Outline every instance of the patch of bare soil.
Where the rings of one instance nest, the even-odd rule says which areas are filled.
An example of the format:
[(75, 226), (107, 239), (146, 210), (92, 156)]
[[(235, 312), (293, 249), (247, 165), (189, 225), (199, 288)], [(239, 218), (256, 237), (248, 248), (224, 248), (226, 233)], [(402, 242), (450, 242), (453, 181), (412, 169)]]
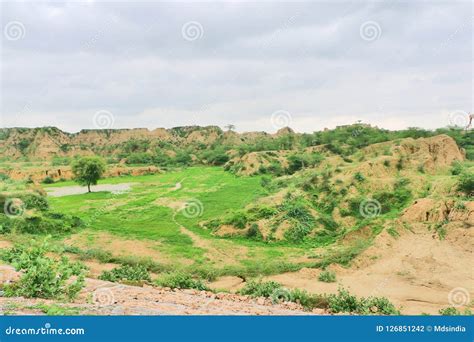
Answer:
[(160, 242), (145, 240), (125, 239), (119, 236), (103, 232), (82, 232), (71, 236), (69, 239), (64, 241), (66, 245), (76, 246), (82, 249), (98, 249), (112, 253), (115, 256), (128, 256), (146, 258), (150, 258), (155, 261), (166, 264), (168, 264), (179, 261), (184, 264), (190, 264), (194, 261), (187, 259), (181, 259), (171, 258), (159, 251)]
[(186, 200), (179, 200), (171, 198), (163, 197), (159, 197), (161, 198), (157, 198), (154, 202), (154, 204), (159, 206), (168, 207), (172, 209), (176, 212), (181, 210), (185, 208), (186, 204)]
[[(273, 276), (266, 278), (280, 282), (285, 286), (292, 288), (302, 288), (314, 293), (336, 292), (339, 286), (343, 286), (359, 296), (385, 296), (402, 309), (403, 314), (438, 313), (439, 309), (450, 306), (448, 294), (456, 288), (462, 288), (470, 294), (470, 298), (474, 298), (474, 229), (454, 226), (448, 228), (446, 240), (440, 240), (436, 237), (422, 223), (412, 226), (413, 231), (400, 231), (401, 237), (395, 238), (384, 232), (378, 236), (373, 246), (360, 255), (348, 270), (339, 266), (333, 267), (337, 275), (337, 283), (326, 283), (318, 281), (317, 277), (320, 271), (305, 269), (300, 271)], [(467, 242), (461, 244), (455, 242), (460, 239)]]
[(180, 231), (191, 238), (195, 246), (202, 249), (206, 251), (205, 255), (209, 260), (218, 264), (223, 264), (227, 265), (232, 264), (237, 264), (242, 260), (247, 258), (248, 248), (243, 246), (237, 246), (233, 243), (221, 240), (217, 241), (213, 241), (203, 238), (191, 231), (182, 226), (181, 225)]
[(464, 202), (460, 207), (456, 205), (455, 201), (451, 200), (438, 200), (427, 198), (415, 200), (413, 205), (406, 209), (403, 214), (401, 219), (406, 222), (433, 222), (454, 221), (463, 222), (467, 225), (474, 226), (474, 201)]
[(231, 292), (235, 292), (234, 293), (244, 287), (244, 281), (242, 278), (234, 276), (223, 276), (208, 284), (208, 287), (214, 290), (219, 290), (224, 289)]
[(4, 240), (0, 240), (0, 249), (7, 248), (13, 247), (12, 246), (13, 244), (9, 241)]
[[(87, 276), (93, 278), (97, 278), (105, 271), (109, 271), (115, 268), (120, 266), (120, 265), (112, 263), (103, 263), (93, 260), (80, 260), (88, 269), (88, 271)], [(78, 256), (74, 254), (69, 254), (68, 252), (67, 256), (72, 260), (79, 260)]]

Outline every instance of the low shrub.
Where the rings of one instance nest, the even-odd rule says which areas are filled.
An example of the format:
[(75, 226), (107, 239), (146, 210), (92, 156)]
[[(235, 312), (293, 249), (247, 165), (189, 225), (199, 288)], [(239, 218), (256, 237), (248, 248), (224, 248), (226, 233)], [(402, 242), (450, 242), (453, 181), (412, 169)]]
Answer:
[(273, 295), (276, 290), (282, 289), (282, 285), (277, 282), (271, 281), (265, 282), (252, 280), (252, 281), (247, 282), (245, 286), (238, 292), (243, 295), (248, 295), (252, 297), (269, 297)]
[(285, 231), (284, 236), (288, 241), (295, 242), (295, 243), (302, 242), (307, 235), (312, 231), (313, 227), (307, 224), (303, 224), (297, 221), (292, 224), (292, 225), (289, 229)]
[(0, 208), (4, 208), (6, 202), (13, 199), (20, 199), (23, 204), (25, 209), (29, 210), (34, 209), (41, 211), (45, 211), (49, 209), (49, 205), (47, 199), (43, 196), (35, 192), (26, 192), (22, 193), (17, 193), (11, 194), (7, 196), (3, 194), (0, 195)]
[(456, 161), (452, 163), (451, 170), (451, 174), (454, 175), (459, 175), (464, 171), (464, 167), (462, 163), (458, 161)]
[(253, 238), (255, 239), (263, 237), (258, 226), (256, 223), (252, 223), (254, 224), (251, 224), (246, 234), (247, 237), (249, 238)]
[(473, 312), (469, 309), (467, 308), (463, 311), (460, 310), (454, 307), (447, 307), (449, 308), (444, 308), (439, 310), (439, 314), (442, 315), (446, 316), (450, 316), (473, 315)]
[(236, 228), (243, 229), (245, 228), (248, 221), (248, 217), (244, 211), (236, 211), (226, 218), (224, 223), (232, 225), (236, 227)]
[(57, 259), (46, 256), (48, 250), (48, 246), (46, 242), (39, 243), (34, 241), (29, 246), (21, 245), (8, 250), (2, 253), (1, 258), (8, 263), (12, 264), (18, 272), (22, 272), (21, 278), (16, 283), (4, 285), (5, 296), (21, 296), (29, 298), (62, 299), (73, 300), (84, 286), (85, 267), (83, 264), (69, 261), (67, 257), (62, 257)]
[(44, 178), (42, 182), (44, 184), (53, 184), (55, 182), (54, 179), (49, 176), (48, 176)]
[(208, 290), (207, 286), (199, 279), (194, 279), (191, 274), (182, 272), (176, 272), (172, 273), (168, 273), (156, 280), (156, 284), (163, 287), (186, 289)]
[(357, 171), (354, 175), (354, 179), (359, 182), (361, 182), (365, 181), (366, 178), (364, 177), (362, 173), (358, 172)]
[(110, 271), (104, 271), (99, 277), (99, 279), (107, 281), (116, 282), (126, 281), (133, 282), (151, 282), (150, 274), (146, 268), (140, 265), (133, 265), (135, 266), (127, 265), (123, 265)]
[(371, 314), (394, 315), (399, 315), (400, 313), (392, 303), (386, 297), (378, 297), (358, 298), (342, 288), (339, 289), (337, 294), (331, 294), (327, 295), (329, 309), (334, 313), (353, 313), (366, 315)]
[(336, 282), (336, 274), (333, 272), (328, 270), (324, 270), (326, 271), (323, 271), (319, 274), (318, 279), (320, 281), (328, 283)]
[(474, 196), (474, 172), (464, 171), (460, 174), (459, 178), (457, 188), (459, 191), (470, 197)]
[(328, 309), (328, 302), (326, 296), (323, 295), (311, 294), (304, 290), (294, 289), (289, 292), (289, 297), (292, 302), (298, 303), (303, 306), (304, 309), (310, 311), (315, 308)]
[[(11, 219), (9, 219), (7, 223), (9, 231), (14, 231), (18, 233), (37, 234), (61, 234), (70, 232), (77, 228), (82, 226), (83, 224), (82, 220), (77, 217), (73, 216), (57, 214), (52, 213), (43, 215), (39, 214)], [(54, 216), (56, 215), (60, 215), (61, 217)]]

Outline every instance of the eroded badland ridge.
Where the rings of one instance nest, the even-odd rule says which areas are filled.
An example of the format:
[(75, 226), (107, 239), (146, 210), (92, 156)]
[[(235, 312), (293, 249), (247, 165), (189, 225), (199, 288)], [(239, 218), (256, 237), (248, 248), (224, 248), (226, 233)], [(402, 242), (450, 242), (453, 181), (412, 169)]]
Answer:
[[(385, 297), (405, 314), (436, 313), (449, 307), (459, 310), (471, 310), (474, 293), (474, 207), (473, 178), (474, 132), (455, 129), (386, 131), (369, 125), (356, 124), (304, 135), (284, 127), (274, 134), (261, 132), (239, 133), (213, 126), (157, 129), (84, 130), (73, 135), (52, 127), (31, 129), (21, 128), (2, 129), (0, 138), (2, 189), (2, 206), (13, 198), (23, 203), (21, 215), (0, 215), (2, 250), (7, 251), (2, 272), (11, 283), (19, 283), (28, 270), (12, 268), (18, 256), (9, 249), (30, 239), (52, 234), (55, 247), (48, 250), (51, 259), (63, 255), (87, 265), (85, 285), (73, 302), (33, 298), (27, 295), (0, 298), (0, 303), (12, 313), (39, 313), (58, 305), (63, 309), (95, 314), (280, 314), (323, 313), (394, 313), (384, 301), (361, 301), (357, 309), (346, 307), (348, 297), (337, 293), (342, 287), (360, 298)], [(107, 189), (90, 194), (71, 192), (71, 162), (85, 156), (100, 156), (108, 163), (103, 186), (126, 185), (126, 192), (111, 196)]]

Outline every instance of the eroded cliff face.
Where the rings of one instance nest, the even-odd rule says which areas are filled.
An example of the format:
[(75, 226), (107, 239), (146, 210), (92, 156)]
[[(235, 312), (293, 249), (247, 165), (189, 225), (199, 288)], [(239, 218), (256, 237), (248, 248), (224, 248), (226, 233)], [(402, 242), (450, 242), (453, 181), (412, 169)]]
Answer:
[(27, 158), (31, 160), (49, 160), (56, 156), (63, 157), (70, 157), (78, 155), (88, 155), (97, 154), (105, 156), (111, 155), (121, 150), (121, 145), (133, 140), (140, 141), (148, 141), (151, 147), (155, 147), (160, 143), (165, 142), (177, 146), (185, 146), (193, 144), (203, 144), (208, 146), (217, 142), (224, 144), (238, 145), (247, 142), (255, 141), (263, 137), (270, 138), (280, 136), (281, 132), (273, 135), (262, 132), (241, 133), (231, 132), (225, 132), (216, 126), (201, 127), (197, 126), (188, 126), (169, 129), (160, 128), (149, 130), (144, 128), (132, 129), (83, 130), (73, 134), (62, 131), (54, 127), (32, 128), (7, 128), (1, 130), (0, 139), (0, 150), (2, 157), (12, 160), (17, 160), (21, 158)]

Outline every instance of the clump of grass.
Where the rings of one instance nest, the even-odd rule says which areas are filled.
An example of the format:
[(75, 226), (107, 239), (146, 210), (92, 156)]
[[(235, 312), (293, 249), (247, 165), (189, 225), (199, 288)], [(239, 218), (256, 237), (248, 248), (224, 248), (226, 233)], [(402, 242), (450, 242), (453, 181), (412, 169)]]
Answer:
[(328, 270), (324, 270), (319, 274), (318, 279), (320, 281), (328, 283), (336, 282), (336, 273)]
[(272, 281), (265, 282), (252, 280), (246, 284), (244, 288), (239, 291), (241, 295), (248, 295), (254, 297), (270, 297), (277, 290), (281, 289), (282, 285), (278, 282)]
[(304, 309), (310, 311), (315, 308), (326, 309), (328, 308), (328, 302), (326, 296), (324, 295), (311, 294), (304, 290), (296, 289), (290, 290), (290, 297), (291, 301), (302, 305)]
[(464, 193), (465, 195), (469, 197), (473, 197), (474, 195), (474, 172), (466, 171), (462, 171), (459, 177), (457, 188), (460, 192)]
[(104, 271), (99, 277), (99, 279), (107, 281), (116, 282), (126, 281), (135, 283), (140, 282), (151, 282), (150, 275), (148, 271), (144, 266), (138, 265), (131, 266), (129, 265), (123, 265), (110, 271)]
[(155, 281), (156, 284), (160, 286), (165, 287), (183, 289), (209, 290), (208, 287), (199, 279), (194, 279), (191, 274), (179, 271), (177, 272), (169, 273), (164, 275)]
[(87, 249), (83, 250), (75, 246), (64, 246), (64, 252), (70, 253), (78, 255), (80, 260), (97, 260), (101, 263), (115, 263), (123, 265), (134, 266), (140, 266), (146, 268), (148, 271), (158, 273), (169, 271), (169, 266), (160, 264), (155, 262), (150, 258), (144, 258), (132, 256), (114, 256), (111, 252), (98, 249)]
[(361, 182), (365, 181), (365, 178), (362, 173), (358, 172), (357, 171), (354, 175), (354, 179), (359, 182)]
[(391, 227), (387, 228), (388, 235), (389, 233), (392, 237), (397, 238), (401, 235), (400, 234), (394, 227)]
[(40, 303), (35, 305), (27, 307), (27, 308), (32, 309), (38, 309), (43, 313), (46, 315), (51, 316), (63, 316), (80, 315), (81, 311), (81, 309), (80, 308), (72, 307), (67, 307), (54, 304), (49, 305), (44, 303)]
[(469, 309), (467, 308), (463, 311), (460, 310), (454, 307), (448, 307), (446, 308), (440, 309), (439, 312), (440, 315), (449, 316), (471, 315), (473, 315), (473, 312)]
[(371, 241), (369, 240), (358, 240), (352, 245), (346, 247), (340, 248), (329, 254), (315, 264), (314, 267), (326, 268), (328, 266), (332, 264), (339, 264), (343, 266), (348, 266), (352, 260), (365, 250), (370, 245)]
[(434, 229), (437, 233), (440, 240), (444, 240), (446, 236), (447, 232), (445, 227), (448, 222), (449, 221), (445, 220), (444, 221), (434, 224)]
[(289, 193), (285, 198), (283, 202), (277, 209), (283, 214), (283, 218), (290, 222), (291, 226), (285, 233), (284, 235), (287, 240), (295, 243), (303, 241), (307, 235), (311, 232), (314, 227), (315, 219), (309, 210), (310, 206), (307, 200), (300, 196), (293, 196)]

